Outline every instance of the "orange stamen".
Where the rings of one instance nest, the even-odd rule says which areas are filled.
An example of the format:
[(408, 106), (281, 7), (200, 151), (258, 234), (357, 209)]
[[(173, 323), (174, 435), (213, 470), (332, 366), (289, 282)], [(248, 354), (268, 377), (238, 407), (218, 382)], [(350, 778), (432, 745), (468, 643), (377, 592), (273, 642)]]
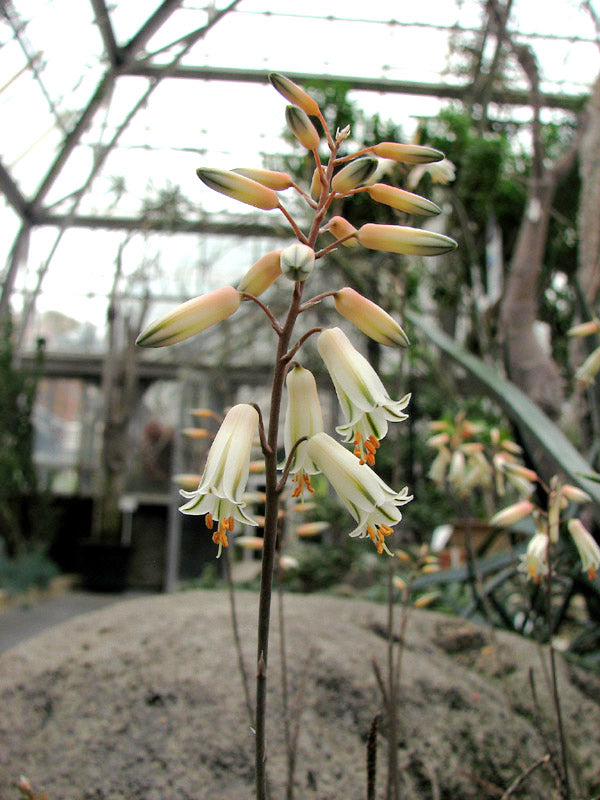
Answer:
[(210, 530), (212, 530), (214, 524), (212, 514), (208, 513), (205, 516), (205, 523), (206, 527)]

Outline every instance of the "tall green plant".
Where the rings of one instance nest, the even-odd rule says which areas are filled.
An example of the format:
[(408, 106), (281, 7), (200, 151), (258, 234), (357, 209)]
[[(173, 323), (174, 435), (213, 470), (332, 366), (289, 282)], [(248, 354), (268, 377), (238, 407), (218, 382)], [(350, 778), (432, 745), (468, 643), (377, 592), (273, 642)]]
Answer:
[(34, 461), (34, 437), (33, 414), (37, 387), (43, 359), (44, 340), (38, 340), (35, 367), (32, 373), (19, 368), (15, 361), (12, 338), (12, 320), (7, 316), (1, 323), (0, 350), (0, 532), (8, 555), (12, 557), (22, 554), (32, 545), (39, 543), (43, 516), (39, 514), (40, 495)]

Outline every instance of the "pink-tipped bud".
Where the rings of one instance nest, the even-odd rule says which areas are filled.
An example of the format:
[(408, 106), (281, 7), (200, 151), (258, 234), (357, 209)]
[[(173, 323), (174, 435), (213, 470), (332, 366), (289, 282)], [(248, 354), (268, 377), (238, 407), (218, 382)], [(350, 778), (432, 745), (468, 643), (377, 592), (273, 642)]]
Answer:
[(287, 124), (294, 135), (303, 146), (309, 150), (315, 150), (319, 147), (320, 138), (318, 132), (306, 113), (301, 109), (295, 106), (287, 106), (285, 113)]
[(258, 551), (262, 550), (264, 542), (262, 537), (258, 537), (246, 535), (241, 535), (243, 536), (235, 537), (234, 544), (243, 548), (244, 549), (252, 551)]
[(372, 223), (367, 223), (360, 228), (357, 235), (360, 243), (370, 249), (412, 255), (438, 255), (454, 250), (458, 244), (451, 238), (441, 234), (405, 226), (376, 224)]
[(440, 432), (429, 438), (426, 443), (427, 445), (435, 448), (439, 448), (447, 445), (450, 441), (450, 435), (446, 432)]
[(370, 338), (386, 346), (407, 347), (410, 343), (406, 334), (397, 322), (385, 311), (379, 306), (350, 287), (346, 287), (333, 294), (336, 310)]
[(571, 337), (578, 337), (576, 338), (585, 337), (597, 333), (600, 329), (600, 321), (596, 320), (593, 320), (573, 326), (568, 330), (567, 335)]
[(137, 346), (152, 347), (161, 347), (177, 343), (189, 338), (229, 317), (239, 308), (241, 297), (238, 291), (229, 285), (190, 300), (178, 306), (173, 310), (152, 323), (138, 336), (136, 342)]
[(232, 171), (237, 173), (275, 191), (282, 191), (288, 189), (294, 184), (289, 174), (282, 172), (256, 168), (237, 168)]
[(279, 207), (279, 199), (275, 191), (255, 181), (235, 172), (209, 168), (198, 168), (196, 172), (201, 181), (210, 188), (216, 191), (246, 204), (266, 210), (271, 210)]
[(533, 483), (535, 483), (538, 479), (538, 475), (534, 470), (527, 468), (522, 465), (515, 463), (505, 458), (501, 460), (501, 468), (506, 472), (515, 475)]
[(280, 260), (281, 250), (276, 250), (268, 253), (261, 257), (246, 273), (242, 278), (238, 286), (238, 291), (247, 293), (257, 297), (261, 295), (282, 274), (281, 269)]
[(273, 72), (269, 74), (269, 80), (276, 90), (285, 97), (288, 101), (302, 109), (306, 114), (318, 116), (320, 112), (319, 106), (315, 100), (296, 84), (288, 78), (278, 73)]
[(202, 479), (202, 475), (193, 473), (179, 473), (172, 476), (172, 482), (180, 488), (189, 491), (195, 491), (198, 487)]
[(403, 144), (392, 142), (383, 142), (373, 146), (373, 151), (377, 156), (409, 164), (417, 164), (430, 163), (442, 160), (445, 157), (443, 153), (433, 148), (424, 146), (409, 144)]
[(586, 492), (578, 487), (568, 484), (562, 485), (561, 492), (562, 496), (575, 503), (588, 503), (592, 501), (591, 496)]
[(577, 370), (574, 377), (582, 384), (586, 386), (593, 382), (600, 368), (600, 347), (598, 347), (586, 358), (584, 362)]
[(344, 218), (340, 216), (333, 216), (324, 227), (323, 230), (330, 232), (337, 240), (350, 236), (354, 237), (342, 242), (343, 246), (355, 248), (360, 246), (354, 235), (357, 233), (357, 229), (349, 222)]
[(490, 519), (489, 524), (494, 527), (508, 527), (525, 518), (531, 514), (535, 507), (530, 501), (522, 501), (505, 508), (498, 512)]
[(373, 200), (410, 214), (429, 216), (435, 215), (441, 213), (441, 209), (433, 202), (416, 194), (385, 184), (377, 183), (366, 190)]
[(311, 522), (305, 523), (297, 527), (295, 530), (296, 535), (302, 537), (309, 537), (318, 535), (330, 528), (330, 523), (323, 521), (319, 522)]
[(338, 194), (344, 194), (365, 184), (374, 173), (378, 165), (377, 159), (369, 156), (365, 156), (354, 160), (340, 170), (333, 178), (331, 184), (331, 189)]

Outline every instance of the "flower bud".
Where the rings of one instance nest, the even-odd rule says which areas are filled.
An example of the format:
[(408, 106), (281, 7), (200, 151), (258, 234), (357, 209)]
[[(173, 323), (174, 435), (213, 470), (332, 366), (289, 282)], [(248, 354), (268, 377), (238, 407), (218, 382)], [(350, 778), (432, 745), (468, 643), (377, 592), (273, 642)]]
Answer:
[(398, 346), (405, 347), (410, 344), (408, 337), (401, 327), (389, 314), (376, 304), (349, 287), (345, 287), (333, 295), (336, 310), (370, 338), (386, 346)]
[(600, 565), (600, 547), (594, 538), (584, 526), (579, 519), (570, 519), (568, 523), (568, 529), (577, 548), (582, 564), (582, 569), (587, 572), (590, 580), (594, 580), (597, 576), (597, 572)]
[[(329, 231), (337, 240), (342, 239), (352, 234), (357, 233), (357, 229), (349, 222), (344, 218), (340, 216), (334, 216), (329, 221), (323, 230)], [(354, 237), (342, 242), (343, 246), (355, 248), (360, 246), (358, 241)]]
[(246, 550), (257, 551), (262, 550), (264, 542), (263, 537), (258, 537), (246, 535), (236, 537), (234, 544), (241, 547)]
[(562, 485), (561, 493), (564, 497), (573, 502), (578, 503), (589, 503), (592, 499), (588, 493), (578, 487), (568, 484)]
[(382, 203), (410, 214), (424, 215), (429, 216), (441, 213), (441, 209), (433, 202), (416, 194), (394, 187), (381, 183), (377, 183), (367, 189), (368, 194), (377, 202)]
[(280, 255), (281, 272), (292, 281), (304, 281), (312, 271), (314, 266), (315, 256), (314, 250), (306, 245), (299, 243), (294, 243), (282, 251)]
[(282, 191), (292, 186), (293, 182), (289, 174), (282, 172), (256, 168), (237, 168), (232, 171), (239, 174), (275, 191)]
[(597, 333), (600, 329), (600, 322), (597, 320), (593, 320), (573, 326), (568, 330), (567, 335), (571, 337), (585, 337)]
[(257, 297), (261, 295), (281, 274), (280, 256), (281, 252), (279, 249), (268, 253), (261, 257), (245, 274), (240, 281), (238, 287), (238, 291), (247, 293)]
[(315, 168), (312, 178), (311, 182), (310, 191), (310, 195), (313, 200), (318, 201), (320, 197), (323, 184), (322, 184), (320, 176), (319, 169)]
[(294, 106), (287, 106), (285, 112), (286, 120), (291, 131), (301, 144), (309, 150), (315, 150), (319, 147), (320, 137), (315, 127), (305, 112), (301, 109)]
[(457, 243), (451, 238), (441, 234), (404, 226), (367, 223), (360, 228), (357, 235), (360, 243), (370, 249), (414, 255), (438, 255), (451, 251), (457, 247)]
[(331, 189), (338, 194), (344, 194), (364, 184), (374, 173), (378, 165), (377, 159), (369, 156), (365, 156), (354, 160), (340, 170), (333, 178), (331, 184)]
[(269, 80), (276, 90), (294, 105), (302, 109), (306, 114), (319, 116), (320, 111), (319, 106), (315, 100), (302, 89), (288, 78), (278, 73), (273, 72), (269, 74)]
[(596, 375), (600, 369), (600, 347), (598, 347), (586, 358), (584, 362), (577, 370), (574, 377), (582, 384), (587, 386), (594, 381)]
[(241, 297), (237, 290), (229, 285), (190, 300), (178, 306), (173, 310), (152, 323), (138, 336), (136, 342), (137, 346), (154, 347), (162, 347), (180, 342), (220, 322), (230, 316), (239, 308)]
[(257, 182), (237, 173), (223, 170), (208, 168), (198, 168), (196, 172), (201, 181), (211, 189), (244, 203), (266, 210), (274, 209), (279, 207), (279, 199), (275, 191)]
[(445, 156), (442, 152), (430, 147), (411, 144), (403, 144), (392, 142), (383, 142), (372, 147), (373, 151), (377, 156), (405, 163), (414, 164), (429, 163), (442, 160)]
[(507, 507), (498, 512), (490, 519), (489, 524), (494, 527), (508, 527), (530, 515), (535, 508), (534, 504), (529, 501), (522, 501)]
[(197, 489), (202, 479), (202, 475), (193, 473), (179, 473), (172, 476), (172, 482), (184, 490), (193, 491)]
[(309, 522), (302, 524), (295, 529), (296, 536), (305, 537), (316, 536), (330, 528), (330, 523), (323, 521), (319, 522)]

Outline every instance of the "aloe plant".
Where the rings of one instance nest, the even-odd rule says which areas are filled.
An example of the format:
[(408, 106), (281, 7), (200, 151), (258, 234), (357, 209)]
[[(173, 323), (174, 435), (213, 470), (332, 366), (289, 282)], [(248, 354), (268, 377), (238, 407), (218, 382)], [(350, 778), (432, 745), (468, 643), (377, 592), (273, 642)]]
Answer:
[(464, 368), (481, 386), (484, 392), (496, 401), (515, 424), (520, 428), (528, 431), (541, 447), (556, 463), (558, 468), (570, 481), (586, 491), (600, 507), (600, 485), (589, 476), (592, 472), (589, 464), (581, 455), (552, 420), (516, 386), (497, 371), (463, 348), (428, 320), (414, 312), (407, 310), (405, 314), (406, 318), (426, 335), (441, 350)]

